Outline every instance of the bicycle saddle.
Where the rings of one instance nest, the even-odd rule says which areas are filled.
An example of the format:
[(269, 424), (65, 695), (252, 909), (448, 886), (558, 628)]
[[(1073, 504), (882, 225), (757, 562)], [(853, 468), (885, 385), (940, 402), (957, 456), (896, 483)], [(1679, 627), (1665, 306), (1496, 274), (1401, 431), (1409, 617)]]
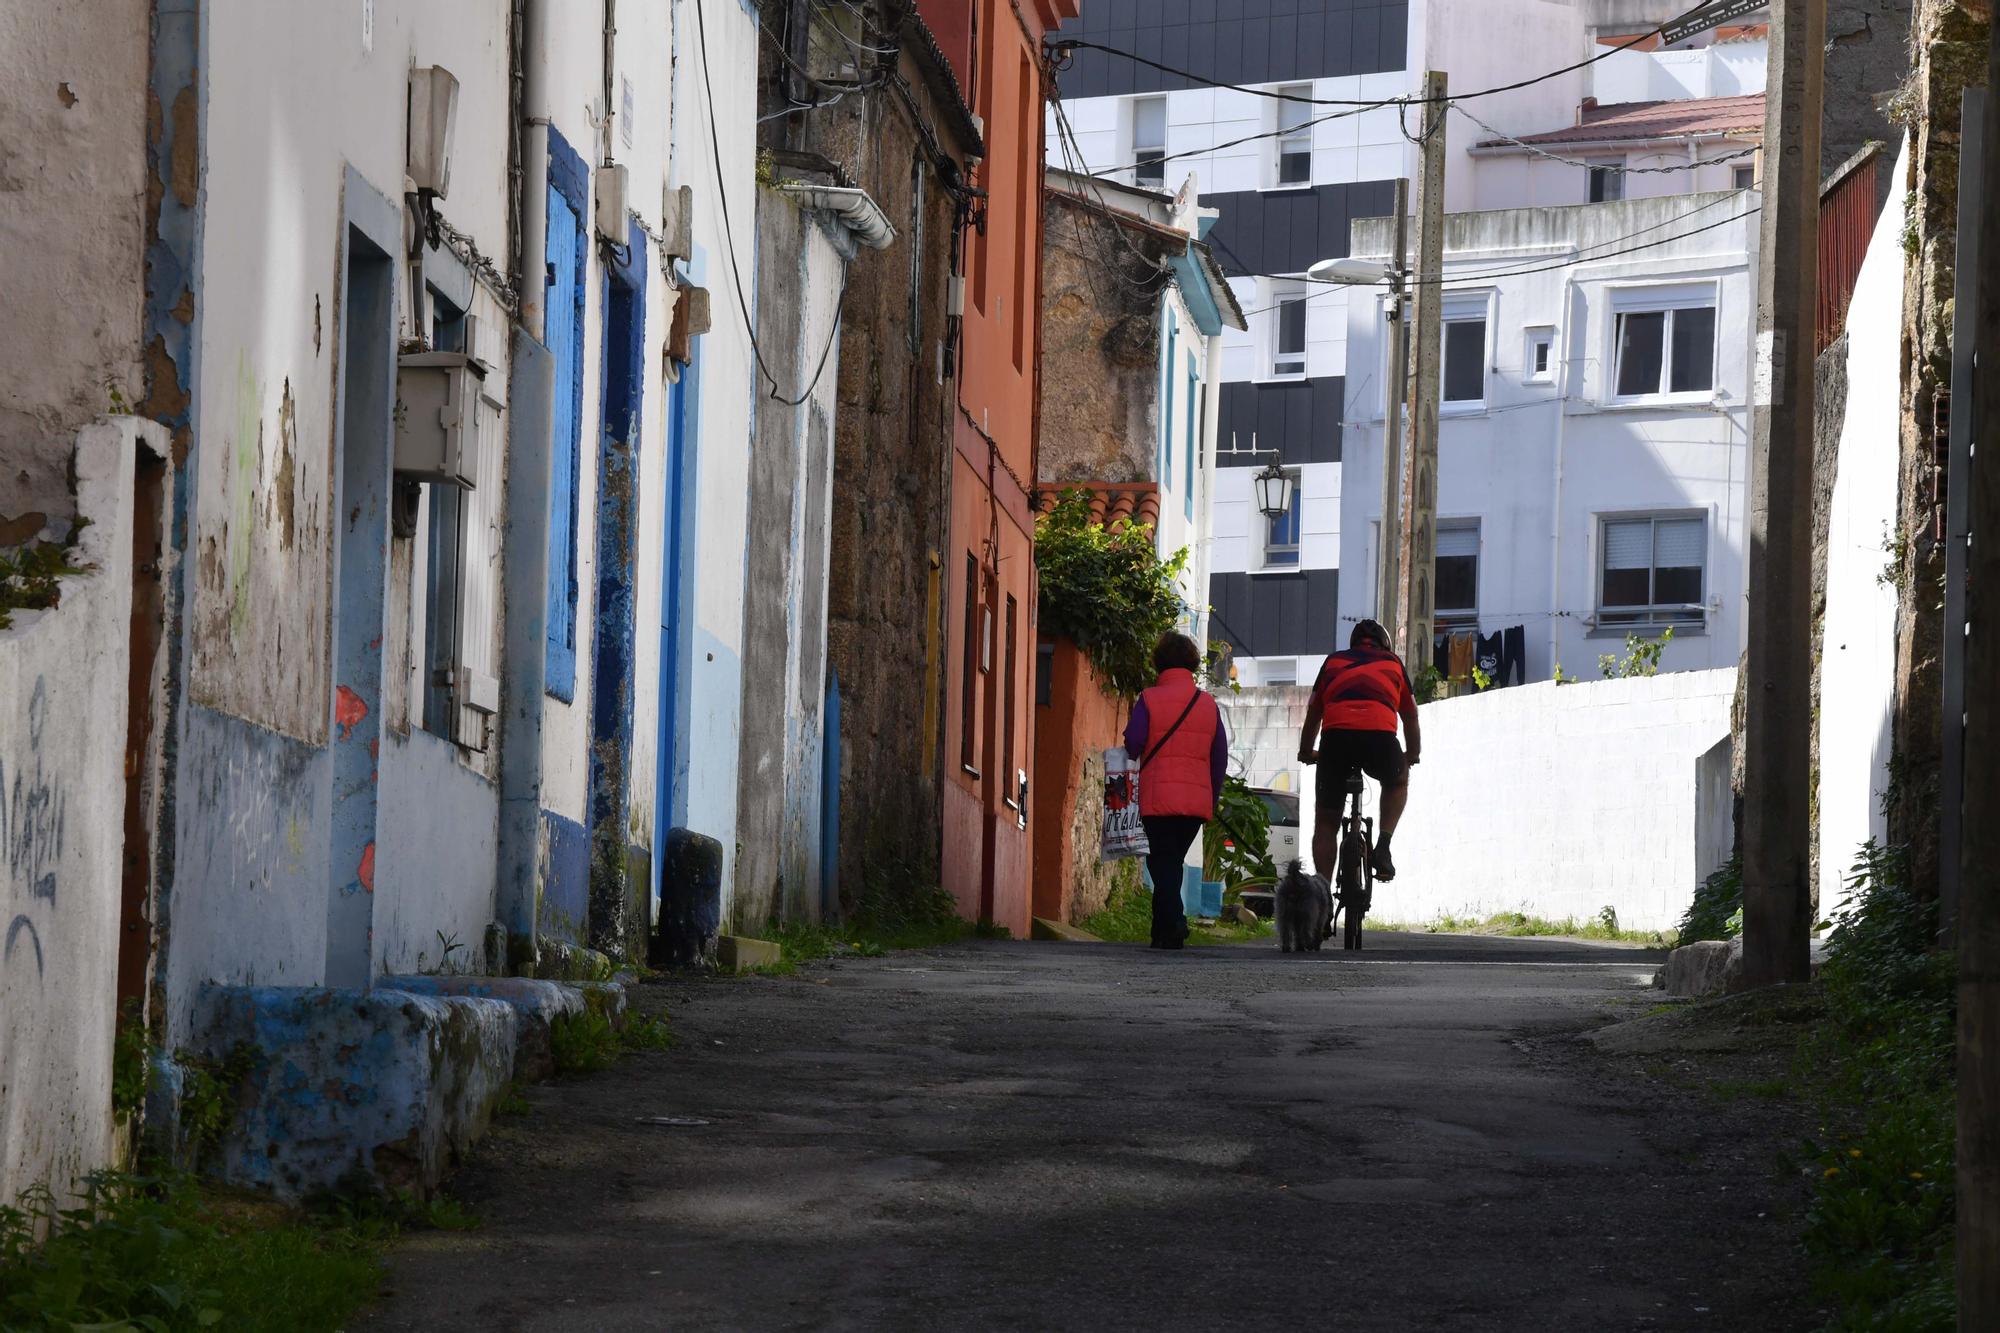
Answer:
[(1350, 770), (1346, 778), (1345, 789), (1349, 794), (1356, 794), (1363, 791), (1363, 774), (1359, 767)]

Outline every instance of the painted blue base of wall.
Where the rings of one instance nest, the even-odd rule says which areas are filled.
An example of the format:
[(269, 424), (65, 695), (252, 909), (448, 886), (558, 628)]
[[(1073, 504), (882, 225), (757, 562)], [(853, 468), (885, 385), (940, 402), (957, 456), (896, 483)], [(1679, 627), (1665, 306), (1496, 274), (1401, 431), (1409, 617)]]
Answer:
[(537, 917), (537, 937), (575, 945), (587, 944), (590, 840), (587, 832), (581, 824), (546, 810), (540, 811), (543, 832)]

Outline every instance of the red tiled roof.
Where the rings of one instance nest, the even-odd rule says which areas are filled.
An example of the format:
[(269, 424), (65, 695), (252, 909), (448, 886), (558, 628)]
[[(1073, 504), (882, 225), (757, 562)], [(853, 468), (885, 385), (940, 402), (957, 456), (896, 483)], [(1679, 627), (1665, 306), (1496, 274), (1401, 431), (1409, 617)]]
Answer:
[[(1682, 138), (1691, 135), (1761, 133), (1765, 124), (1765, 95), (1754, 94), (1730, 97), (1625, 103), (1584, 108), (1580, 124), (1542, 133), (1520, 136), (1518, 142), (1538, 145)], [(1503, 147), (1509, 140), (1491, 139), (1480, 142), (1480, 147)]]
[(1113, 483), (1089, 481), (1053, 483), (1039, 488), (1034, 496), (1037, 514), (1051, 513), (1062, 493), (1073, 490), (1084, 490), (1090, 493), (1092, 521), (1108, 528), (1123, 520), (1157, 528), (1159, 520), (1158, 486), (1154, 483)]

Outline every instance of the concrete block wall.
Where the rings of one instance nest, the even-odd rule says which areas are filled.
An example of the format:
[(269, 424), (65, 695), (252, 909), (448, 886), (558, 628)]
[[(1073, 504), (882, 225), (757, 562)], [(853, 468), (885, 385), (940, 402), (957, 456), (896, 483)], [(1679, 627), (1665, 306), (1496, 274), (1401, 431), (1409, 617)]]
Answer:
[(1609, 906), (1626, 929), (1671, 929), (1691, 902), (1695, 887), (1726, 854), (1726, 840), (1714, 835), (1716, 799), (1702, 796), (1703, 757), (1728, 736), (1735, 670), (1723, 669), (1574, 685), (1535, 684), (1434, 703), (1422, 707), (1423, 761), (1413, 772), (1411, 804), (1395, 840), (1399, 878), (1376, 889), (1374, 910), (1383, 921), (1424, 922), (1445, 914), (1481, 917), (1508, 910), (1551, 918), (1592, 919)]
[(111, 1087), (119, 950), (135, 455), (142, 449), (165, 453), (163, 429), (123, 416), (102, 420), (80, 432), (74, 457), (77, 514), (88, 521), (71, 561), (87, 571), (62, 580), (60, 605), (53, 610), (18, 613), (0, 636), (0, 921), (0, 1203), (9, 1205), (31, 1186), (47, 1183), (61, 1194), (72, 1181), (111, 1162), (114, 1139)]

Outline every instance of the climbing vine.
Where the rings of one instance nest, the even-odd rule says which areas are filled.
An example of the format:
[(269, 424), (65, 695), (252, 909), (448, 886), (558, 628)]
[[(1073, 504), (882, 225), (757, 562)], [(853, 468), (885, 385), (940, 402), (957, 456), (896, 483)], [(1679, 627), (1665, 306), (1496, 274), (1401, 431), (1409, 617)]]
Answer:
[(1073, 638), (1109, 689), (1129, 699), (1153, 683), (1152, 653), (1160, 637), (1174, 628), (1185, 609), (1176, 583), (1188, 560), (1185, 548), (1164, 560), (1156, 552), (1153, 528), (1123, 519), (1107, 527), (1092, 517), (1089, 492), (1077, 489), (1064, 492), (1051, 511), (1036, 520), (1036, 556), (1040, 579), (1039, 625), (1048, 633)]

